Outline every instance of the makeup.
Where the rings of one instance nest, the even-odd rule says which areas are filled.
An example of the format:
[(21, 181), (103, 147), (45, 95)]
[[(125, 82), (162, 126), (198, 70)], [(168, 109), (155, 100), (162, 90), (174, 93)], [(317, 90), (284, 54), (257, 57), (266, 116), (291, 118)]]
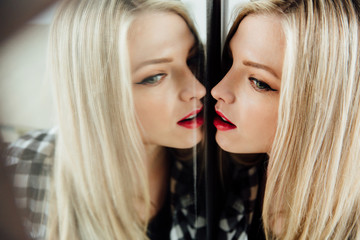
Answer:
[(198, 109), (193, 111), (188, 114), (183, 118), (177, 122), (177, 124), (183, 127), (190, 129), (194, 129), (200, 127), (203, 123), (204, 122), (202, 109), (204, 108), (202, 107)]
[(226, 118), (224, 114), (219, 111), (216, 110), (216, 113), (217, 115), (214, 120), (213, 123), (217, 129), (221, 131), (225, 131), (230, 130), (236, 128), (236, 125), (231, 122), (228, 118)]

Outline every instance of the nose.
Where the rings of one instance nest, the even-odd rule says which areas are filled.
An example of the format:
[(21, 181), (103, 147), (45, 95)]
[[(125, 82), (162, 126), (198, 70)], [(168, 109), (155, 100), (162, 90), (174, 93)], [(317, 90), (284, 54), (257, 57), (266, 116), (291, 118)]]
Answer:
[(184, 76), (187, 80), (188, 81), (183, 81), (184, 83), (182, 88), (180, 92), (180, 99), (187, 102), (193, 100), (193, 99), (197, 99), (199, 100), (204, 97), (206, 93), (206, 89), (205, 88), (198, 80), (193, 74), (190, 70), (189, 73)]
[(211, 91), (211, 95), (218, 101), (222, 101), (228, 104), (230, 104), (234, 102), (235, 100), (235, 96), (232, 90), (233, 90), (233, 86), (232, 88), (229, 82), (230, 82), (229, 75), (227, 74)]

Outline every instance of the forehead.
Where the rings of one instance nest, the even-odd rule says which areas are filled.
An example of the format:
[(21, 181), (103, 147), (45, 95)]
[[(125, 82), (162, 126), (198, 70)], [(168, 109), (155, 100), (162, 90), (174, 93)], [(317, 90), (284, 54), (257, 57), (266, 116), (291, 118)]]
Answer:
[(194, 37), (184, 19), (176, 13), (170, 12), (146, 12), (148, 13), (143, 13), (137, 16), (130, 27), (129, 32), (129, 49), (131, 58), (137, 61), (143, 60), (176, 51), (193, 45), (195, 41)]
[(281, 60), (283, 56), (285, 44), (283, 30), (280, 17), (276, 15), (260, 14), (252, 14), (245, 17), (240, 23), (236, 31), (229, 44), (231, 50), (234, 57), (241, 55), (243, 57), (259, 58), (260, 59), (255, 59), (267, 64), (275, 63)]

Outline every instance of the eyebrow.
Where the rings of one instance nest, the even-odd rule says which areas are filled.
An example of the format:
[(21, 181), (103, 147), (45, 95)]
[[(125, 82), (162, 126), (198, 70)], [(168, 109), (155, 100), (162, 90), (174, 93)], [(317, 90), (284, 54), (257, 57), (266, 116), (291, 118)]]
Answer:
[(264, 70), (270, 73), (277, 78), (279, 78), (279, 77), (276, 73), (271, 67), (258, 63), (250, 61), (244, 60), (243, 63), (246, 66), (252, 67)]
[(171, 58), (159, 58), (157, 59), (153, 59), (144, 61), (139, 64), (135, 69), (135, 71), (136, 71), (141, 68), (147, 65), (159, 64), (172, 62), (174, 60)]

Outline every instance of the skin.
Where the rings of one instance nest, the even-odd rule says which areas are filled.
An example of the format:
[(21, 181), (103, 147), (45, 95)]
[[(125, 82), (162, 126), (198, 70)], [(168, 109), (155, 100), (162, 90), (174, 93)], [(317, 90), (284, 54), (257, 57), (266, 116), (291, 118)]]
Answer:
[(152, 206), (150, 217), (152, 217), (160, 210), (165, 198), (168, 180), (168, 167), (169, 162), (166, 158), (164, 147), (179, 148), (191, 148), (202, 140), (202, 131), (201, 126), (191, 129), (181, 126), (177, 123), (194, 110), (202, 108), (203, 104), (200, 100), (206, 93), (204, 86), (197, 80), (192, 71), (191, 63), (196, 63), (197, 45), (194, 37), (186, 23), (179, 15), (169, 12), (147, 12), (137, 17), (130, 28), (128, 43), (132, 77), (132, 87), (137, 118), (146, 152), (146, 160)]
[(237, 127), (229, 130), (218, 130), (216, 134), (216, 140), (220, 147), (226, 151), (234, 153), (269, 153), (272, 145), (276, 129), (283, 61), (284, 55), (285, 41), (279, 16), (271, 15), (249, 15), (244, 18), (239, 25), (235, 34), (232, 38), (229, 44), (233, 60), (233, 64), (223, 79), (212, 89), (211, 94), (217, 101), (215, 106), (215, 110), (220, 112)]

